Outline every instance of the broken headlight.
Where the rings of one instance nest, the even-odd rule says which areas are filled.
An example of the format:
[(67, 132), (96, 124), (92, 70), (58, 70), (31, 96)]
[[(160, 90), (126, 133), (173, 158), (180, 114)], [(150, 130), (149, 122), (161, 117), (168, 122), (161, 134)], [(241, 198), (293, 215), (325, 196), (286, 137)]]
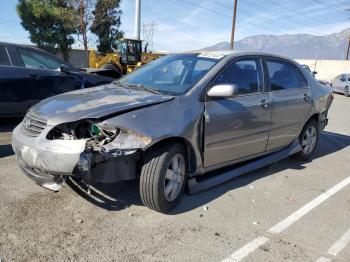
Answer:
[(115, 148), (122, 149), (136, 149), (143, 148), (147, 146), (152, 142), (152, 138), (137, 133), (131, 130), (123, 130), (121, 129), (118, 135), (111, 145)]
[(128, 129), (120, 129), (114, 126), (107, 124), (103, 123), (96, 123), (96, 121), (88, 120), (82, 120), (82, 121), (60, 124), (53, 128), (47, 135), (47, 139), (51, 140), (58, 139), (68, 140), (85, 139), (87, 140), (87, 145), (94, 146), (103, 146), (108, 144), (112, 144), (110, 146), (116, 149), (133, 149), (144, 148), (152, 142), (151, 138), (137, 133), (132, 130)]
[(83, 120), (81, 121), (73, 122), (61, 124), (54, 127), (47, 135), (47, 139), (52, 140), (56, 139), (69, 140), (86, 139), (93, 140), (99, 144), (102, 145), (110, 142), (117, 137), (120, 129), (106, 125), (102, 125), (93, 121), (89, 120)]

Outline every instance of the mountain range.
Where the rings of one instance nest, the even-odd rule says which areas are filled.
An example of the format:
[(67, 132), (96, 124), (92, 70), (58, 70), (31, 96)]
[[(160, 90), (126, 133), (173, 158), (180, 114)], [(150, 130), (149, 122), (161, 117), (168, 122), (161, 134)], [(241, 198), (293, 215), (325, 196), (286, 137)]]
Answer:
[[(296, 34), (274, 35), (260, 35), (243, 38), (235, 43), (235, 50), (242, 51), (255, 51), (271, 53), (290, 57), (296, 59), (344, 59), (346, 54), (346, 50), (350, 35), (350, 27), (340, 32), (327, 35), (319, 36), (307, 34)], [(221, 42), (212, 46), (202, 49), (207, 51), (226, 50), (230, 48), (230, 44), (227, 42)]]

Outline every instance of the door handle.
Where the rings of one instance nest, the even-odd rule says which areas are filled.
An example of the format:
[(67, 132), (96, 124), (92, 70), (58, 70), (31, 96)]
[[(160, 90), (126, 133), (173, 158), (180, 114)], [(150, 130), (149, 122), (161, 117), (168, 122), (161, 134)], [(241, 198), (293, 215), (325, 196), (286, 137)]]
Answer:
[(308, 94), (304, 94), (303, 99), (306, 103), (307, 102), (311, 99), (310, 98)]
[(263, 108), (268, 108), (268, 104), (269, 105), (267, 101), (264, 99), (263, 98), (260, 102), (259, 106)]

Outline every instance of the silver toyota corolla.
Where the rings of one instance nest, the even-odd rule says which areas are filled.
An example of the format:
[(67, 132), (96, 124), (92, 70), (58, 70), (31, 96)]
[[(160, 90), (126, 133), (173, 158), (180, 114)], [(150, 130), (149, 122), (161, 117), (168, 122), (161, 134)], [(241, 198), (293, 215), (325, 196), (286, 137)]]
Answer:
[[(331, 88), (320, 84), (304, 69), (294, 61), (286, 58), (260, 53), (220, 52), (197, 52), (170, 55), (155, 61), (113, 83), (104, 86), (76, 91), (49, 98), (31, 108), (24, 119), (13, 131), (13, 147), (22, 170), (37, 183), (47, 188), (57, 191), (67, 177), (78, 179), (89, 185), (97, 183), (111, 183), (124, 180), (139, 179), (141, 199), (145, 205), (157, 211), (166, 213), (178, 203), (187, 184), (191, 192), (197, 192), (229, 180), (237, 176), (295, 154), (307, 160), (316, 148), (320, 131), (327, 125), (327, 113), (333, 99)], [(215, 175), (203, 175), (217, 169)]]

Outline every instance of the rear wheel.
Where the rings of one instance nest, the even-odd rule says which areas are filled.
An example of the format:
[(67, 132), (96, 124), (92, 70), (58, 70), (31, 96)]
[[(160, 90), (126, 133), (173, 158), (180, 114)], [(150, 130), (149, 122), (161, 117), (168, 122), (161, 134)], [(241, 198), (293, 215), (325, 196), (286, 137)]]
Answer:
[(142, 167), (140, 181), (140, 191), (141, 199), (144, 205), (156, 211), (163, 213), (167, 213), (174, 207), (175, 207), (180, 200), (184, 190), (187, 178), (187, 167), (186, 154), (184, 148), (181, 144), (169, 145), (171, 144), (155, 148), (146, 153), (143, 166)]
[(306, 125), (304, 127), (299, 137), (300, 144), (302, 148), (302, 152), (301, 150), (297, 155), (298, 158), (302, 160), (308, 160), (314, 152), (316, 148), (318, 142), (319, 136), (319, 132), (318, 123), (313, 119), (309, 121), (308, 121)]

